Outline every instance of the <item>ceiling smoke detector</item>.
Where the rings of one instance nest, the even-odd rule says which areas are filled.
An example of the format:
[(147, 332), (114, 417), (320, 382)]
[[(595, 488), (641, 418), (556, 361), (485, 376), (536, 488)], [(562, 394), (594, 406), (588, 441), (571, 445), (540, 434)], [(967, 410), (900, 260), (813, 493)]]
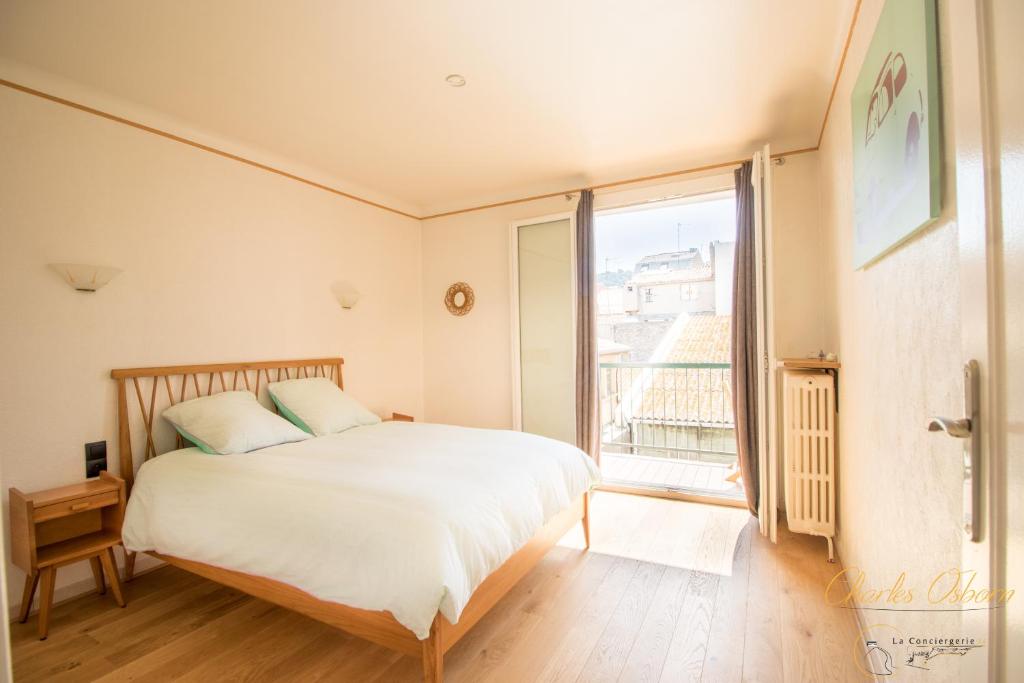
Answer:
[(446, 83), (452, 87), (463, 87), (466, 83), (466, 78), (459, 74), (451, 74), (445, 77)]

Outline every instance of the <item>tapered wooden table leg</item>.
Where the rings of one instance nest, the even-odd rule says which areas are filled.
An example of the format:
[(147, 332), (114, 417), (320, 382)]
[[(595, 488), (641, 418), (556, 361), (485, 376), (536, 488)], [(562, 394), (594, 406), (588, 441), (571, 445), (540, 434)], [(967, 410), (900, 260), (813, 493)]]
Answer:
[(106, 548), (99, 556), (100, 561), (109, 580), (111, 590), (117, 603), (121, 607), (125, 607), (126, 605), (122, 592), (121, 587), (113, 554), (112, 548)]
[(102, 595), (106, 593), (106, 588), (104, 580), (103, 571), (99, 557), (95, 555), (95, 557), (90, 558), (90, 562), (96, 586), (97, 592)]
[(49, 566), (43, 568), (40, 572), (41, 587), (40, 592), (40, 604), (38, 618), (38, 631), (40, 640), (45, 640), (48, 635), (48, 622), (53, 600), (53, 596), (56, 571), (55, 567)]
[(26, 623), (28, 619), (35, 591), (39, 581), (39, 572), (36, 571), (26, 575), (26, 578), (23, 592), (23, 596), (19, 618), (19, 623)]

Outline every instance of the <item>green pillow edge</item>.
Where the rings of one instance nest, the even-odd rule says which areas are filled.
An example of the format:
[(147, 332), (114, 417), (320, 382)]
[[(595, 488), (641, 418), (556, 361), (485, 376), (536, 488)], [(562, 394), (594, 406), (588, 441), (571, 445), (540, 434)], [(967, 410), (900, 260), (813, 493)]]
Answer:
[(282, 403), (278, 399), (272, 392), (268, 392), (273, 402), (280, 412), (287, 420), (307, 433), (316, 436), (315, 432), (303, 421), (295, 414), (291, 411)]
[(213, 450), (210, 446), (192, 435), (177, 425), (173, 425), (175, 429), (184, 439), (193, 444), (206, 454), (215, 455), (221, 455), (217, 451)]

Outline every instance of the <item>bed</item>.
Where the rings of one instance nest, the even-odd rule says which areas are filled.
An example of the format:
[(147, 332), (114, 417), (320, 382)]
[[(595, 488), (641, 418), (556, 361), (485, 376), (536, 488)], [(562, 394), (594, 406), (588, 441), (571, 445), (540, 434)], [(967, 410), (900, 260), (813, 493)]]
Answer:
[[(157, 415), (165, 406), (223, 391), (249, 390), (258, 396), (274, 380), (324, 376), (343, 389), (342, 358), (126, 369), (111, 371), (116, 382), (121, 473), (129, 488), (129, 502), (122, 534), (126, 552), (126, 580), (131, 579), (136, 552), (145, 552), (186, 570), (304, 614), (371, 641), (423, 660), (424, 681), (442, 681), (444, 654), (512, 588), (571, 527), (581, 522), (589, 548), (588, 494), (598, 475), (592, 460), (569, 445), (525, 433), (390, 421), (232, 456), (207, 456), (162, 428)], [(143, 456), (133, 458), (133, 436)]]

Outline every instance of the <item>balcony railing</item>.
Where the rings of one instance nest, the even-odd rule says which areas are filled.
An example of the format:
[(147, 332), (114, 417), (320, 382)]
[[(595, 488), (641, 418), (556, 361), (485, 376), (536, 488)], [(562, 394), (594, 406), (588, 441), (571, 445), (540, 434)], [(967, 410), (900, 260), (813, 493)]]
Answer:
[(681, 363), (601, 362), (600, 366), (601, 382), (600, 391), (603, 452), (627, 453), (677, 459), (724, 463), (736, 462), (735, 426), (732, 409), (731, 366), (727, 363)]

